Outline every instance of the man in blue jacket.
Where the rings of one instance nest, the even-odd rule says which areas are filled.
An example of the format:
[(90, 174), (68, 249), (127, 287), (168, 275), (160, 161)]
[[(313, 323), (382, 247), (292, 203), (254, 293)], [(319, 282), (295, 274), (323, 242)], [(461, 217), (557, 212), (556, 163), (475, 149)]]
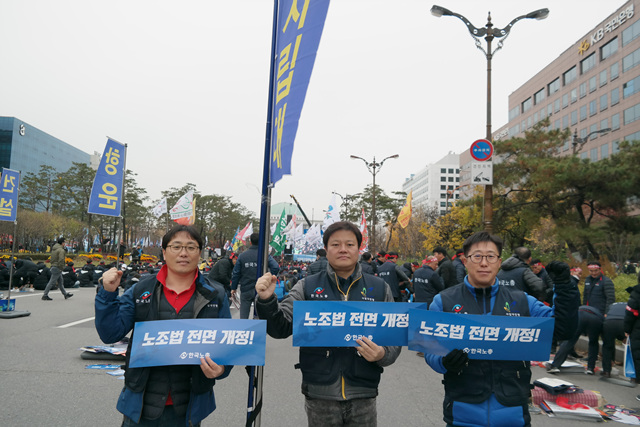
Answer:
[[(256, 295), (255, 286), (258, 276), (257, 264), (259, 253), (258, 254), (259, 233), (253, 233), (250, 237), (251, 246), (239, 256), (232, 273), (231, 288), (231, 295), (234, 296), (239, 286), (241, 291), (240, 300), (240, 319), (248, 319), (251, 312), (251, 307)], [(273, 257), (269, 255), (268, 260), (268, 269), (272, 275), (277, 276), (280, 267)]]
[[(118, 289), (123, 272), (114, 267), (103, 274), (100, 287), (95, 299), (95, 324), (100, 338), (106, 343), (113, 343), (122, 339), (133, 329), (135, 322), (161, 320), (196, 318), (231, 318), (228, 302), (222, 286), (210, 283), (198, 272), (198, 263), (202, 245), (202, 239), (192, 226), (177, 225), (162, 238), (162, 250), (166, 263), (157, 274), (135, 284), (118, 298)], [(130, 344), (127, 355), (124, 387), (117, 404), (117, 409), (124, 414), (123, 426), (175, 425), (196, 426), (216, 408), (213, 389), (216, 379), (227, 377), (232, 367), (218, 365), (208, 356), (200, 359), (200, 365), (183, 365), (136, 368), (129, 368)]]
[[(445, 356), (426, 354), (424, 359), (437, 372), (444, 374), (445, 397), (443, 406), (445, 423), (450, 426), (503, 426), (507, 427), (530, 426), (530, 416), (528, 410), (528, 402), (530, 395), (530, 363), (526, 361), (470, 360), (464, 350), (454, 349)], [(500, 256), (503, 244), (500, 238), (483, 231), (471, 235), (463, 244), (468, 274), (463, 283), (444, 290), (435, 297), (428, 310), (483, 315), (506, 315), (509, 308), (518, 307), (519, 316), (548, 317), (553, 315), (553, 310), (534, 298), (515, 288), (500, 286), (496, 277), (501, 265)]]

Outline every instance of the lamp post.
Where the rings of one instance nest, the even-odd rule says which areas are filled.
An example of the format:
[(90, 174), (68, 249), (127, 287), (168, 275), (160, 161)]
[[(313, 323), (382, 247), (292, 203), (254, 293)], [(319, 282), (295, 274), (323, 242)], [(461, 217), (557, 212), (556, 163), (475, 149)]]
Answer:
[(577, 134), (577, 129), (574, 130), (573, 140), (572, 145), (572, 155), (576, 155), (579, 150), (586, 144), (591, 136), (601, 133), (606, 133), (612, 130), (609, 128), (604, 128), (590, 133), (584, 138), (579, 138)]
[[(537, 10), (515, 18), (504, 28), (494, 28), (491, 19), (490, 12), (487, 19), (487, 23), (484, 27), (478, 28), (472, 25), (468, 19), (461, 15), (451, 11), (441, 6), (433, 5), (430, 12), (436, 17), (449, 16), (457, 17), (465, 23), (472, 37), (475, 41), (475, 46), (483, 52), (487, 60), (487, 95), (486, 139), (492, 142), (491, 121), (491, 63), (493, 55), (502, 48), (504, 41), (509, 34), (511, 29), (516, 22), (523, 19), (535, 19), (539, 20), (544, 19), (550, 14), (547, 8)], [(492, 185), (486, 185), (484, 196), (484, 222), (485, 230), (489, 232), (493, 232), (492, 219), (493, 215), (492, 200), (493, 196)], [(495, 38), (499, 39), (496, 49), (492, 51), (492, 42)], [(486, 50), (482, 47), (480, 38), (484, 37), (487, 44)]]
[(372, 236), (370, 248), (371, 248), (371, 252), (374, 252), (375, 244), (376, 220), (376, 207), (375, 203), (376, 199), (376, 186), (375, 181), (376, 175), (379, 171), (384, 163), (388, 159), (397, 158), (400, 156), (397, 154), (387, 157), (378, 163), (373, 156), (373, 161), (369, 162), (363, 158), (355, 155), (351, 155), (350, 158), (354, 159), (358, 159), (362, 160), (373, 177), (372, 210), (372, 227), (371, 236)]

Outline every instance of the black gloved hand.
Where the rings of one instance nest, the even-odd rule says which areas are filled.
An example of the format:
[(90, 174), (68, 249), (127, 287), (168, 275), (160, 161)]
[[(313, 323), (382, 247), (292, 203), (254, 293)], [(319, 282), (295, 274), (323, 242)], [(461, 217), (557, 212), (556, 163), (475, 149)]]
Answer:
[(567, 263), (558, 261), (552, 261), (547, 265), (546, 269), (550, 277), (554, 284), (566, 284), (570, 283), (571, 279), (571, 274), (569, 265)]
[(467, 363), (469, 360), (467, 353), (460, 349), (455, 349), (450, 351), (447, 355), (443, 357), (442, 362), (444, 366), (448, 373), (459, 373)]

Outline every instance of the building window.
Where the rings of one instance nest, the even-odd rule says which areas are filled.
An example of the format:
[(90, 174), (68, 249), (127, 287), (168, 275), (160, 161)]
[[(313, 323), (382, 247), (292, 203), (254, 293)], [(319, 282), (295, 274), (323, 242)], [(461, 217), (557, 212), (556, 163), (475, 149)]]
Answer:
[(446, 187), (448, 186), (444, 185), (441, 185), (440, 188), (442, 190), (446, 190), (447, 188)]
[(590, 151), (590, 157), (592, 162), (596, 162), (598, 159), (598, 149), (596, 148), (592, 148)]
[(600, 130), (605, 129), (609, 127), (608, 123), (608, 119), (602, 119), (600, 123)]
[(605, 158), (609, 157), (609, 147), (607, 142), (600, 147), (601, 155), (601, 159), (605, 159)]
[(446, 177), (442, 176), (440, 178), (441, 183), (442, 182), (446, 182)]
[(580, 121), (582, 121), (586, 119), (587, 117), (587, 107), (588, 106), (584, 105), (580, 107)]
[(580, 137), (581, 139), (585, 139), (587, 136), (588, 132), (586, 127), (580, 130)]
[(577, 78), (577, 71), (576, 66), (574, 66), (563, 74), (563, 78), (564, 86), (566, 86), (572, 82)]
[(589, 93), (594, 92), (597, 88), (597, 76), (593, 76), (593, 77), (589, 79)]
[(440, 171), (440, 173), (446, 173), (446, 168), (441, 168)]
[(624, 124), (626, 125), (631, 123), (639, 119), (640, 119), (640, 104), (637, 104), (634, 106), (624, 110)]
[(554, 121), (554, 130), (556, 130), (560, 129), (560, 121), (561, 123), (560, 119), (558, 119)]
[(509, 111), (509, 121), (510, 121), (519, 116), (520, 112), (520, 109), (518, 105), (510, 110)]
[(617, 87), (611, 91), (611, 106), (613, 106), (619, 103), (619, 88)]
[(572, 126), (578, 123), (578, 110), (573, 110), (570, 114), (571, 127)]
[(454, 173), (454, 169), (450, 168), (449, 170), (448, 168), (448, 173)]
[(625, 29), (622, 33), (622, 45), (623, 47), (632, 41), (640, 35), (640, 19), (630, 26)]
[(561, 149), (563, 150), (561, 151), (568, 151), (570, 144), (569, 140), (565, 141)]
[(548, 94), (549, 96), (557, 92), (560, 88), (560, 80), (561, 79), (557, 78), (555, 80), (548, 84)]
[(592, 116), (596, 114), (597, 112), (597, 100), (591, 100), (589, 104), (589, 115)]
[(600, 96), (600, 111), (604, 111), (605, 110), (608, 108), (608, 94), (606, 93)]
[(566, 129), (569, 125), (569, 117), (568, 115), (564, 115), (562, 118), (562, 129)]
[(531, 109), (532, 105), (532, 100), (531, 98), (527, 98), (526, 100), (522, 102), (522, 113), (525, 113)]
[(440, 202), (440, 207), (446, 207), (446, 202)]
[(549, 104), (547, 107), (547, 116), (551, 116), (553, 112), (553, 104)]
[(534, 101), (535, 105), (537, 105), (545, 99), (545, 92), (544, 88), (534, 94)]
[(460, 181), (460, 177), (456, 177), (455, 180), (455, 182), (459, 183)]
[(623, 98), (626, 98), (640, 91), (640, 76), (638, 76), (633, 79), (623, 84)]
[(624, 139), (626, 141), (640, 141), (640, 131), (639, 131), (637, 132), (636, 132), (626, 136)]
[(638, 49), (624, 57), (622, 61), (623, 67), (623, 72), (626, 72), (634, 67), (640, 63), (640, 48)]
[(601, 87), (607, 84), (607, 69), (604, 69), (604, 70), (600, 72), (600, 87)]
[(580, 84), (579, 89), (580, 98), (582, 98), (586, 96), (587, 94), (587, 83), (585, 82)]
[(620, 128), (620, 116), (618, 112), (611, 117), (611, 126), (612, 130), (616, 130)]
[(560, 99), (556, 99), (554, 102), (554, 113), (560, 111)]
[(460, 169), (456, 169), (455, 172), (457, 174), (461, 173), (460, 172)]
[(445, 199), (446, 199), (446, 193), (441, 193), (440, 196), (440, 198)]
[(569, 102), (569, 95), (567, 94), (563, 94), (562, 99), (562, 108), (566, 108), (568, 106)]
[(585, 74), (586, 73), (596, 65), (596, 59), (595, 52), (594, 52), (580, 62), (581, 70), (581, 74)]
[(619, 75), (619, 64), (620, 63), (616, 62), (610, 66), (610, 75), (611, 81), (615, 80)]
[(612, 155), (618, 153), (619, 151), (619, 140), (616, 140), (612, 142), (611, 153)]
[(600, 58), (602, 62), (604, 60), (613, 54), (618, 50), (618, 42), (617, 37), (616, 37), (600, 48)]
[(577, 102), (578, 97), (577, 94), (577, 88), (575, 88), (571, 90), (570, 95), (570, 102), (573, 103)]
[(453, 177), (448, 177), (448, 182), (454, 182), (454, 181)]
[(584, 160), (588, 158), (588, 154), (587, 152), (583, 152), (580, 154), (580, 158), (583, 160)]
[(535, 112), (533, 118), (533, 120), (534, 124), (538, 123), (539, 119), (538, 121), (538, 112)]
[(598, 135), (599, 134), (593, 132), (596, 132), (598, 130), (597, 125), (598, 124), (592, 124), (589, 129), (589, 132), (591, 135), (590, 139), (593, 140), (597, 139)]

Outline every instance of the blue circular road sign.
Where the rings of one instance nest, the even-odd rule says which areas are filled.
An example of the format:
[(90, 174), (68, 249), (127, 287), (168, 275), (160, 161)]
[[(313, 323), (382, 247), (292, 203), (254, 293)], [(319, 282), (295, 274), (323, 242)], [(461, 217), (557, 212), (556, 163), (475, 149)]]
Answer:
[(476, 141), (471, 145), (470, 152), (473, 159), (477, 161), (486, 161), (490, 159), (493, 153), (493, 146), (491, 142), (485, 139), (481, 139)]

